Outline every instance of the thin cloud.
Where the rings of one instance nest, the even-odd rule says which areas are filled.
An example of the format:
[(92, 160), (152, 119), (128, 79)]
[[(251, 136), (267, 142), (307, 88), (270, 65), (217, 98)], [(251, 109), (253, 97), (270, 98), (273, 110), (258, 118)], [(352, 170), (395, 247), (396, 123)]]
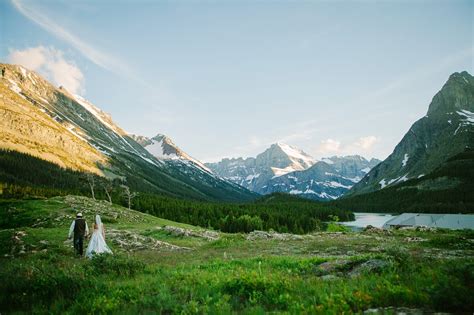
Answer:
[(338, 154), (342, 152), (341, 147), (341, 142), (333, 139), (325, 139), (327, 140), (322, 140), (319, 147), (317, 151), (322, 155), (334, 154)]

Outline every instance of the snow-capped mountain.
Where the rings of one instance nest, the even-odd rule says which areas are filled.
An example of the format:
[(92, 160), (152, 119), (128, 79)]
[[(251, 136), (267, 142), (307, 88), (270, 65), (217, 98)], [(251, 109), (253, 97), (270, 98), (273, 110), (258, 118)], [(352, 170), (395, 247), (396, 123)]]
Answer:
[[(291, 172), (304, 170), (312, 166), (315, 162), (314, 158), (307, 154), (303, 151), (295, 147), (279, 142), (270, 147), (270, 149), (265, 151), (261, 157), (259, 158), (267, 160), (272, 164), (271, 168), (273, 172), (276, 177), (287, 174)], [(259, 157), (257, 155), (257, 160)]]
[(350, 191), (348, 195), (366, 193), (382, 189), (402, 183), (410, 179), (421, 178), (436, 169), (450, 158), (474, 146), (474, 77), (465, 71), (452, 74), (442, 88), (433, 98), (428, 110), (427, 115), (415, 122), (388, 158), (381, 163), (370, 172)]
[(186, 161), (198, 167), (207, 172), (212, 173), (211, 170), (198, 160), (192, 157), (188, 154), (179, 148), (168, 136), (162, 134), (158, 134), (154, 137), (150, 138), (143, 136), (139, 136), (131, 134), (130, 137), (145, 148), (146, 150), (158, 159), (163, 160), (179, 160)]
[(241, 158), (225, 159), (217, 163), (209, 163), (205, 164), (216, 174), (260, 194), (269, 194), (275, 192), (284, 192), (301, 195), (312, 199), (323, 200), (329, 200), (337, 198), (346, 192), (380, 161), (373, 159), (369, 161), (359, 156), (337, 157), (331, 157), (318, 161), (300, 149), (281, 143), (276, 143), (255, 158), (251, 157), (246, 159)]
[(1, 72), (0, 85), (0, 148), (22, 152), (54, 163), (63, 167), (84, 172), (92, 172), (108, 178), (120, 178), (134, 185), (133, 189), (198, 199), (211, 200), (232, 200), (236, 201), (254, 198), (254, 194), (234, 184), (217, 177), (192, 163), (182, 162), (177, 163), (157, 158), (138, 143), (116, 124), (108, 114), (80, 96), (71, 94), (63, 88), (57, 88), (37, 74), (20, 66), (0, 64)]
[(275, 143), (262, 153), (255, 157), (231, 159), (224, 159), (217, 163), (206, 163), (205, 165), (220, 177), (224, 178), (258, 193), (270, 178), (276, 177), (299, 170), (304, 170), (314, 164), (314, 159), (303, 151), (283, 143)]
[(364, 176), (369, 170), (381, 161), (375, 159), (367, 160), (359, 155), (340, 157), (336, 156), (322, 159), (306, 170), (297, 171), (273, 178), (262, 188), (261, 193), (284, 192), (300, 195), (311, 199), (320, 200), (331, 200), (336, 199), (345, 193)]

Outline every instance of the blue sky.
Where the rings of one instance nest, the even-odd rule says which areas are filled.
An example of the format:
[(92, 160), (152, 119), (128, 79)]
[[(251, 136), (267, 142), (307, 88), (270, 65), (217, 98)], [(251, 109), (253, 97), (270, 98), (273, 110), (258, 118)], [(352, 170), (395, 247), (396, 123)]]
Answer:
[(58, 85), (64, 85), (111, 114), (116, 122), (129, 132), (149, 136), (159, 133), (167, 134), (188, 153), (203, 161), (214, 161), (223, 157), (254, 156), (276, 141), (281, 141), (301, 148), (316, 157), (352, 154), (382, 158), (387, 157), (414, 121), (425, 114), (431, 99), (453, 72), (466, 70), (474, 73), (474, 1), (466, 1), (232, 1), (54, 1), (0, 0), (0, 61), (21, 63), (37, 70)]

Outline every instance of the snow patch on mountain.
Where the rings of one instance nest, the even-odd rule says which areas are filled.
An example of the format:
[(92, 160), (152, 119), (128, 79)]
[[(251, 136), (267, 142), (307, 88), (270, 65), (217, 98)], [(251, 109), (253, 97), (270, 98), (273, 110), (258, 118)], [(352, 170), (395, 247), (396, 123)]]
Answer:
[(474, 113), (464, 109), (456, 112), (461, 116), (462, 116), (466, 117), (463, 119), (464, 122), (471, 123), (471, 124), (474, 123)]
[(155, 157), (160, 160), (179, 160), (183, 162), (190, 162), (192, 163), (187, 165), (193, 165), (210, 174), (214, 175), (210, 169), (201, 162), (193, 158), (189, 155), (180, 149), (170, 138), (162, 134), (159, 134), (152, 138), (142, 136), (132, 135), (131, 133), (130, 137), (136, 141), (141, 145), (151, 154)]
[(397, 180), (396, 183), (399, 183), (407, 181), (409, 179), (408, 177), (408, 173), (404, 175)]
[(91, 103), (81, 96), (76, 94), (73, 94), (74, 99), (88, 111), (103, 124), (113, 131), (120, 135), (124, 134), (123, 130), (114, 124), (111, 119), (111, 116), (100, 109)]
[(273, 170), (274, 176), (271, 178), (274, 178), (285, 175), (286, 174), (300, 170), (300, 169), (293, 167), (295, 166), (290, 165), (289, 167), (283, 168), (271, 167), (272, 172)]
[(21, 72), (24, 77), (27, 77), (27, 74), (26, 69), (22, 68), (24, 67), (19, 66)]
[(329, 158), (322, 158), (321, 161), (331, 165), (334, 164), (334, 161)]
[(284, 143), (278, 142), (277, 144), (288, 156), (291, 159), (299, 165), (298, 169), (306, 169), (313, 165), (315, 162), (314, 158), (307, 154), (303, 151), (297, 148)]
[(402, 167), (405, 167), (409, 159), (409, 155), (406, 153), (405, 153), (402, 163)]
[(10, 79), (7, 80), (11, 83), (10, 87), (12, 91), (13, 91), (22, 97), (25, 98), (22, 94), (21, 95), (22, 90), (17, 84), (16, 82)]
[(179, 158), (176, 153), (172, 153), (166, 154), (163, 145), (163, 139), (162, 139), (158, 141), (154, 140), (150, 140), (153, 142), (145, 147), (151, 154), (160, 159), (177, 159)]

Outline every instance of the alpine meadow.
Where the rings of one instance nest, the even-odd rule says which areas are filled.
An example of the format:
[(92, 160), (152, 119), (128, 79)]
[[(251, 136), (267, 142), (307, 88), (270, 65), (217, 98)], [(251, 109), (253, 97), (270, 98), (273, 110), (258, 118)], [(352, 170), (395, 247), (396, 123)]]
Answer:
[(0, 314), (474, 314), (474, 11), (472, 0), (438, 1), (224, 1), (64, 1), (0, 0)]

